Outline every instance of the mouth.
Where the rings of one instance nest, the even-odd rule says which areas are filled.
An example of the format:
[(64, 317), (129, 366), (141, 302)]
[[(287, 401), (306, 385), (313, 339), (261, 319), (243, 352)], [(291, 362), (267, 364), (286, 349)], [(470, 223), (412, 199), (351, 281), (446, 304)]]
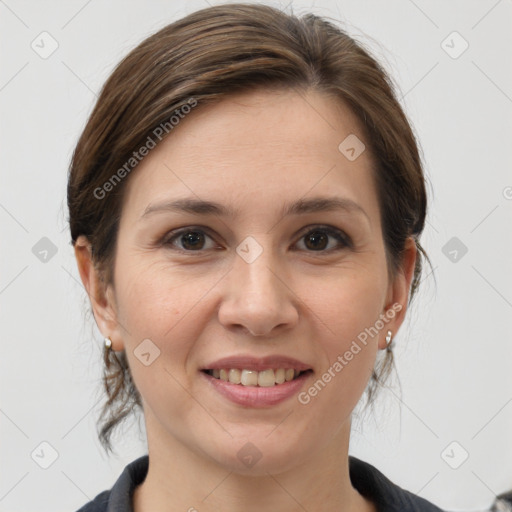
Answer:
[(259, 371), (258, 370), (234, 368), (214, 368), (201, 370), (206, 374), (216, 379), (233, 384), (248, 387), (270, 387), (279, 386), (297, 379), (307, 373), (312, 373), (312, 369), (301, 370), (290, 368), (270, 368)]
[(217, 394), (240, 406), (252, 408), (265, 408), (277, 405), (295, 396), (307, 383), (314, 371), (311, 366), (296, 359), (283, 355), (269, 355), (265, 357), (256, 357), (246, 354), (228, 356), (206, 364), (199, 370), (211, 390)]

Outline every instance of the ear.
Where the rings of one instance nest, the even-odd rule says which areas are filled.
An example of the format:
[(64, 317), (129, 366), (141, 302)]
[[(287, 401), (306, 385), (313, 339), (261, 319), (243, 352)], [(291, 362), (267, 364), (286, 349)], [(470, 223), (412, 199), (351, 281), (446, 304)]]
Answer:
[(116, 351), (124, 349), (120, 331), (120, 327), (117, 317), (117, 309), (112, 285), (106, 285), (103, 274), (95, 267), (92, 257), (92, 248), (90, 243), (86, 237), (82, 235), (78, 237), (74, 247), (75, 255), (81, 279), (89, 297), (93, 311), (96, 323), (103, 336), (108, 337), (112, 340), (112, 349)]
[(417, 257), (417, 248), (413, 237), (407, 237), (402, 257), (401, 265), (396, 274), (393, 280), (390, 284), (383, 313), (390, 320), (382, 331), (379, 340), (379, 349), (386, 349), (386, 344), (385, 338), (388, 330), (392, 332), (394, 338), (404, 320), (408, 305), (409, 296)]

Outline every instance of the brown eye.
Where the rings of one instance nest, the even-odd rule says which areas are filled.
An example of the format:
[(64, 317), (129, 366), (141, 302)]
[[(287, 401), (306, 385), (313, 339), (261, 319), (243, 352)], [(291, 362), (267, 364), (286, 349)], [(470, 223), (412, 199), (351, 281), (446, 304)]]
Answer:
[(188, 249), (192, 249), (192, 250), (200, 248), (204, 245), (204, 234), (200, 232), (194, 231), (190, 231), (192, 232), (188, 232), (181, 236), (181, 241), (184, 248)]
[(163, 242), (164, 245), (173, 247), (184, 252), (199, 252), (203, 250), (214, 248), (215, 244), (211, 241), (209, 247), (207, 243), (208, 239), (212, 241), (211, 237), (201, 230), (197, 229), (186, 228), (170, 233)]
[(311, 229), (301, 237), (300, 241), (304, 240), (304, 245), (307, 251), (328, 252), (352, 247), (351, 239), (343, 232), (335, 228), (325, 227), (316, 227), (318, 228)]
[(328, 244), (328, 236), (324, 233), (317, 231), (315, 231), (310, 233), (305, 236), (305, 244), (309, 249), (316, 250), (323, 250)]

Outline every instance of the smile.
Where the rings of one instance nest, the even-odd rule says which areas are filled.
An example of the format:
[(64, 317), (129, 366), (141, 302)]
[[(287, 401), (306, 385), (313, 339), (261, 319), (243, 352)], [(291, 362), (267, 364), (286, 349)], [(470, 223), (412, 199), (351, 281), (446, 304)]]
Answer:
[(233, 368), (229, 369), (221, 368), (223, 369), (216, 369), (204, 370), (207, 374), (216, 379), (243, 386), (262, 387), (271, 387), (293, 381), (305, 372), (291, 368), (266, 369), (262, 371), (258, 371), (246, 369)]

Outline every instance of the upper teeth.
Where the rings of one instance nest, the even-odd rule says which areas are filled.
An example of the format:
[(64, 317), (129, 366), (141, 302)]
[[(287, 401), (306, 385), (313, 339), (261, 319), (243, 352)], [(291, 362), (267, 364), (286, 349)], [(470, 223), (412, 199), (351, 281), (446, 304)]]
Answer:
[(300, 371), (292, 369), (281, 369), (269, 369), (261, 371), (233, 369), (215, 369), (211, 371), (211, 375), (216, 378), (236, 384), (240, 384), (246, 386), (253, 386), (270, 387), (276, 384), (281, 384), (286, 381), (290, 381), (299, 375)]

